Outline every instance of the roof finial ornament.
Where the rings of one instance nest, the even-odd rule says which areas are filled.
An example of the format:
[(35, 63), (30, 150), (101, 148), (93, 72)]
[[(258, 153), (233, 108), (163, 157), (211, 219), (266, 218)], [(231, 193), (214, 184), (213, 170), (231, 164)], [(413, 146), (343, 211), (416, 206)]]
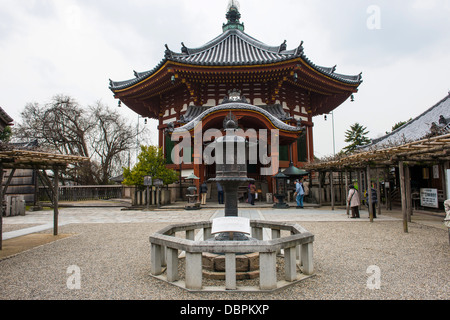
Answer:
[(280, 45), (279, 52), (279, 53), (283, 51), (286, 51), (287, 47), (287, 42), (285, 39), (284, 42)]
[(230, 10), (233, 6), (238, 12), (240, 9), (240, 5), (238, 1), (236, 0), (230, 0), (227, 8), (227, 11), (231, 11)]
[(183, 42), (181, 42), (182, 47), (181, 49), (182, 53), (187, 54), (189, 54), (188, 48), (185, 46)]
[(166, 47), (165, 54), (165, 58), (170, 58), (172, 57), (172, 53), (167, 44), (165, 44), (165, 49)]
[(234, 0), (230, 0), (229, 4), (228, 4), (226, 17), (228, 22), (227, 23), (223, 25), (223, 30), (224, 32), (231, 29), (237, 29), (241, 31), (244, 31), (244, 24), (239, 22), (240, 17), (241, 19), (241, 15), (239, 11), (240, 7), (238, 1)]

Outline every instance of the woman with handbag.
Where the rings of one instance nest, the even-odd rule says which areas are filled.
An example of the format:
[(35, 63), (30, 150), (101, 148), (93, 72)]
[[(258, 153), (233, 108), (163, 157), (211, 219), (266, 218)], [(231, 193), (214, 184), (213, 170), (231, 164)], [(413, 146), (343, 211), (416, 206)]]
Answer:
[(349, 206), (351, 209), (352, 214), (351, 218), (360, 218), (359, 209), (360, 203), (359, 194), (358, 192), (352, 184), (350, 187), (349, 185), (349, 192), (347, 201)]

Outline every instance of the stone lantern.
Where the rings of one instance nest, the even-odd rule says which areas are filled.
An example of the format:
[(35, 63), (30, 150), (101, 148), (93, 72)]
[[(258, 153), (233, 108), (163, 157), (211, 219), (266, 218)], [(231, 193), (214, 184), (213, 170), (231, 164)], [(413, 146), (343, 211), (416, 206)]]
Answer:
[(238, 127), (236, 118), (231, 113), (224, 119), (224, 127), (225, 135), (217, 139), (208, 146), (215, 148), (216, 154), (216, 177), (208, 180), (211, 182), (218, 182), (223, 186), (225, 202), (225, 217), (238, 217), (238, 188), (241, 184), (255, 180), (247, 177), (246, 150), (248, 143), (244, 137), (236, 135), (236, 131)]
[(281, 172), (280, 168), (279, 171), (275, 176), (272, 177), (275, 179), (275, 188), (276, 192), (274, 196), (276, 197), (278, 201), (274, 204), (274, 208), (284, 209), (289, 208), (288, 204), (284, 202), (287, 192), (287, 182), (288, 176)]
[[(188, 199), (188, 203), (185, 207), (185, 210), (199, 210), (200, 208), (200, 204), (195, 200), (198, 198), (197, 189), (193, 184), (187, 188), (188, 192), (186, 195)], [(191, 175), (186, 178), (186, 180), (191, 180), (193, 183), (193, 180), (199, 180), (199, 178), (192, 173)]]

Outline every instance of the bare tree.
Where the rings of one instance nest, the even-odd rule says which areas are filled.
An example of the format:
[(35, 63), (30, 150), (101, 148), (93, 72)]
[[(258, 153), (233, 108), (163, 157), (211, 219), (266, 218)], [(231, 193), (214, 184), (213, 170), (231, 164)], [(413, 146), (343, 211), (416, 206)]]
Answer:
[(57, 95), (52, 98), (50, 102), (42, 106), (37, 103), (28, 103), (21, 114), (22, 122), (18, 124), (14, 130), (15, 137), (24, 140), (37, 139), (43, 148), (65, 154), (78, 155), (88, 157), (91, 161), (69, 169), (65, 173), (70, 179), (80, 184), (107, 184), (112, 175), (119, 174), (123, 165), (123, 153), (134, 147), (136, 135), (142, 133), (137, 131), (120, 116), (117, 112), (112, 110), (100, 102), (88, 108), (82, 108), (71, 96)]
[(110, 176), (118, 174), (122, 168), (120, 155), (134, 147), (134, 143), (137, 133), (131, 125), (127, 124), (125, 120), (115, 111), (111, 111), (108, 107), (99, 102), (94, 106), (90, 107), (90, 111), (93, 119), (97, 119), (90, 136), (90, 140), (94, 156), (99, 163), (101, 168), (98, 179), (101, 184), (107, 184)]

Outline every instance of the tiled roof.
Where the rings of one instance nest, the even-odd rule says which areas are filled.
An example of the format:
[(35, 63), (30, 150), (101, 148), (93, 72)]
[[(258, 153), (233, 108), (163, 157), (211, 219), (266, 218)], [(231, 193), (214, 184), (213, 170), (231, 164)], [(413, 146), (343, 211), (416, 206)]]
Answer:
[(265, 109), (260, 107), (241, 102), (229, 102), (213, 107), (207, 108), (199, 114), (194, 118), (190, 119), (190, 121), (184, 125), (173, 130), (177, 133), (192, 130), (196, 124), (208, 115), (219, 111), (226, 110), (249, 110), (257, 112), (264, 116), (278, 129), (290, 132), (301, 132), (305, 129), (300, 126), (300, 122), (298, 122), (296, 127), (285, 123)]
[[(184, 124), (188, 123), (198, 117), (202, 113), (212, 107), (204, 106), (189, 106), (185, 114), (180, 116), (182, 117), (177, 122)], [(263, 109), (270, 113), (274, 117), (282, 121), (288, 121), (294, 119), (289, 114), (285, 112), (280, 104), (273, 105), (267, 105), (255, 106)]]
[(153, 74), (163, 66), (167, 61), (171, 61), (190, 65), (211, 66), (237, 66), (260, 65), (268, 64), (285, 61), (297, 58), (301, 58), (311, 67), (317, 71), (333, 79), (349, 84), (359, 84), (362, 80), (361, 74), (353, 76), (344, 75), (335, 73), (336, 67), (331, 68), (318, 66), (313, 63), (304, 55), (303, 42), (296, 48), (291, 50), (286, 50), (286, 41), (278, 46), (269, 46), (253, 38), (242, 31), (237, 29), (229, 29), (211, 41), (199, 48), (188, 48), (182, 43), (181, 53), (177, 53), (171, 50), (166, 46), (164, 59), (153, 69), (145, 72), (134, 72), (135, 78), (130, 80), (117, 82), (110, 80), (110, 90), (117, 90), (124, 89), (144, 80)]
[(3, 130), (6, 126), (11, 125), (14, 120), (0, 107), (0, 130), (3, 131)]
[(375, 139), (373, 139), (371, 144), (360, 148), (364, 150), (373, 147), (383, 147), (405, 143), (419, 140), (434, 134), (444, 134), (448, 133), (450, 121), (450, 94), (432, 107), (428, 109), (420, 115), (392, 132), (382, 137)]
[(4, 109), (0, 107), (0, 114), (1, 120), (5, 122), (6, 123), (10, 123), (14, 121), (4, 110)]
[(286, 51), (283, 45), (272, 47), (268, 46), (253, 38), (241, 31), (236, 29), (230, 29), (200, 48), (192, 49), (185, 47), (182, 48), (183, 53), (175, 53), (170, 50), (166, 53), (172, 60), (191, 64), (206, 65), (247, 65), (271, 63), (286, 60), (300, 56), (303, 50), (301, 46), (294, 50)]

